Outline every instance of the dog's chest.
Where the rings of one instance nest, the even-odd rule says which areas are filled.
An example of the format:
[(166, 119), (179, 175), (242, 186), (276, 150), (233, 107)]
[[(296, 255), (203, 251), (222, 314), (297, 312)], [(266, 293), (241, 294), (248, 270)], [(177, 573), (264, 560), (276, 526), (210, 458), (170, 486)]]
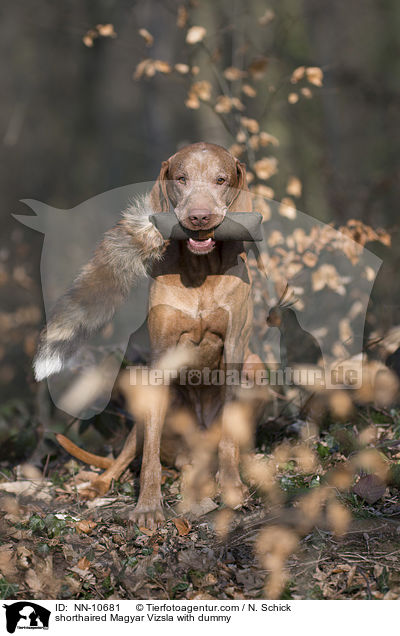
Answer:
[(177, 345), (190, 345), (196, 348), (199, 363), (209, 366), (218, 366), (225, 340), (234, 332), (240, 333), (241, 326), (245, 321), (250, 292), (249, 285), (235, 276), (209, 276), (199, 287), (188, 287), (182, 284), (181, 277), (176, 274), (168, 274), (157, 277), (151, 288), (149, 312), (149, 329), (153, 348), (159, 353)]

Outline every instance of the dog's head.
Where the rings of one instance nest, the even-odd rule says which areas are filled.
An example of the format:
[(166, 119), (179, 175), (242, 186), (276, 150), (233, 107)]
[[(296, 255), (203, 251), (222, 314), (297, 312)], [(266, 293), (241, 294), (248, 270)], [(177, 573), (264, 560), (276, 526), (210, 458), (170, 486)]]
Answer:
[[(210, 231), (221, 223), (227, 211), (251, 211), (251, 199), (246, 180), (245, 166), (221, 146), (207, 143), (198, 143), (184, 147), (162, 164), (161, 170), (151, 194), (151, 202), (155, 212), (169, 211), (171, 204), (180, 223), (189, 230)], [(187, 248), (194, 254), (208, 254), (215, 248), (215, 241), (211, 238), (196, 240), (191, 238), (187, 240)]]

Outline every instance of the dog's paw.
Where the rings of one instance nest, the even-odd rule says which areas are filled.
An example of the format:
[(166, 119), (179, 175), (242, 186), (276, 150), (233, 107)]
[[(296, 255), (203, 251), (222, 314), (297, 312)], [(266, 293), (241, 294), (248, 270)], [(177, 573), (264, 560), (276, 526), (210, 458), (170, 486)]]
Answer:
[(106, 479), (100, 476), (93, 480), (90, 484), (80, 490), (79, 494), (82, 499), (91, 500), (95, 499), (97, 497), (105, 495), (109, 490), (111, 486), (111, 479)]
[(135, 509), (129, 512), (128, 519), (139, 527), (144, 527), (150, 530), (156, 529), (165, 519), (165, 517), (160, 504), (150, 505), (142, 505), (138, 504)]

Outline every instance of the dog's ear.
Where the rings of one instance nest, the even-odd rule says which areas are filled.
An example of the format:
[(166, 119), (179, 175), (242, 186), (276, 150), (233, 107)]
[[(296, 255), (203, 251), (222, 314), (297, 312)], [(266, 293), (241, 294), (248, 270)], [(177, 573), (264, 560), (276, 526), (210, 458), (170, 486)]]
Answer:
[(157, 178), (156, 182), (151, 191), (150, 196), (150, 200), (152, 208), (155, 212), (169, 212), (169, 200), (167, 190), (167, 181), (168, 177), (169, 161), (163, 161), (160, 172)]
[(237, 184), (234, 190), (233, 198), (229, 205), (229, 212), (252, 212), (252, 199), (251, 194), (249, 191), (246, 176), (246, 168), (245, 164), (236, 159)]

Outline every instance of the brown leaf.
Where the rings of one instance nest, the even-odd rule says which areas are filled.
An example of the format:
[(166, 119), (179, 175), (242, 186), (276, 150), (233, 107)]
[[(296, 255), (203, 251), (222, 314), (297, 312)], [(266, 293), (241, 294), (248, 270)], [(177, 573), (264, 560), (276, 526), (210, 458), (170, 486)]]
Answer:
[(184, 28), (186, 25), (188, 17), (188, 12), (185, 6), (181, 4), (178, 8), (176, 24), (178, 28)]
[(379, 500), (383, 495), (385, 493), (386, 487), (385, 483), (376, 475), (371, 474), (362, 477), (353, 488), (353, 492), (368, 503), (372, 504)]
[(225, 69), (223, 73), (226, 79), (230, 81), (235, 81), (240, 79), (246, 76), (247, 74), (246, 72), (236, 67), (229, 67)]
[(204, 27), (200, 26), (192, 26), (188, 31), (186, 37), (186, 42), (189, 44), (195, 44), (202, 41), (204, 38), (206, 34), (206, 30)]
[(76, 523), (75, 527), (77, 531), (80, 535), (80, 533), (90, 534), (92, 531), (97, 525), (97, 523), (89, 519), (85, 520), (82, 520)]
[(189, 65), (182, 63), (176, 63), (174, 67), (177, 72), (181, 74), (186, 74), (188, 73), (190, 69)]
[(190, 92), (195, 94), (197, 97), (203, 101), (209, 101), (211, 97), (211, 93), (212, 87), (210, 82), (204, 80), (193, 83), (191, 87)]
[(257, 94), (257, 92), (251, 85), (247, 84), (243, 84), (242, 88), (242, 92), (247, 96), (252, 98), (256, 96)]
[(288, 181), (286, 189), (287, 193), (292, 196), (299, 197), (301, 196), (302, 192), (302, 184), (299, 178), (294, 176), (291, 176)]
[(305, 73), (305, 68), (304, 66), (300, 66), (293, 71), (291, 78), (291, 82), (294, 84), (301, 80), (304, 77)]
[(105, 37), (110, 37), (115, 38), (117, 35), (114, 29), (114, 28), (113, 24), (107, 23), (109, 24), (100, 24), (96, 25), (96, 28), (100, 36)]
[(300, 90), (301, 94), (307, 99), (311, 99), (312, 97), (312, 91), (307, 87), (302, 87)]
[(190, 532), (191, 526), (190, 522), (185, 518), (184, 517), (180, 518), (178, 517), (173, 519), (173, 522), (178, 531), (180, 537), (181, 536), (185, 536)]
[(277, 172), (277, 159), (274, 157), (265, 157), (254, 163), (254, 170), (258, 178), (264, 180), (268, 179)]
[(258, 19), (258, 23), (263, 26), (267, 25), (269, 23), (275, 18), (275, 13), (272, 9), (268, 8), (267, 8), (263, 15), (259, 18)]
[(241, 123), (250, 133), (255, 134), (259, 132), (259, 123), (254, 119), (246, 117), (241, 117)]
[(140, 532), (141, 532), (147, 536), (152, 537), (155, 531), (149, 529), (144, 526), (139, 526), (139, 528)]
[(90, 568), (91, 564), (91, 563), (86, 557), (82, 557), (77, 563), (76, 566), (81, 570), (87, 570)]
[(142, 28), (138, 31), (140, 36), (144, 39), (147, 47), (151, 47), (152, 46), (154, 42), (154, 38), (152, 34), (146, 29)]
[(288, 97), (288, 101), (290, 104), (294, 104), (298, 102), (299, 98), (298, 94), (291, 92)]
[(322, 86), (323, 74), (322, 69), (318, 67), (308, 67), (306, 70), (306, 76), (308, 81), (312, 84), (316, 86), (321, 87)]
[(254, 79), (259, 80), (257, 79), (262, 79), (266, 71), (268, 64), (268, 59), (264, 57), (260, 57), (253, 59), (249, 66), (248, 70)]

